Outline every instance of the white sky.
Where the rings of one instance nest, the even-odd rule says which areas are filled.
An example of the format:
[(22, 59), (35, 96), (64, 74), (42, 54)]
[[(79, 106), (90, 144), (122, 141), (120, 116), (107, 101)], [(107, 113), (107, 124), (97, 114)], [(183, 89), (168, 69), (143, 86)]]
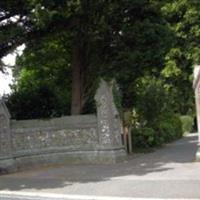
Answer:
[[(6, 73), (2, 73), (0, 70), (0, 96), (2, 96), (4, 94), (9, 94), (11, 91), (10, 86), (9, 86), (13, 81), (12, 71), (11, 68), (6, 67)], [(21, 45), (21, 46), (17, 48), (17, 49), (14, 53), (10, 54), (3, 58), (3, 62), (7, 65), (10, 66), (14, 66), (15, 64), (16, 56), (17, 54), (21, 55), (25, 47), (25, 45)]]

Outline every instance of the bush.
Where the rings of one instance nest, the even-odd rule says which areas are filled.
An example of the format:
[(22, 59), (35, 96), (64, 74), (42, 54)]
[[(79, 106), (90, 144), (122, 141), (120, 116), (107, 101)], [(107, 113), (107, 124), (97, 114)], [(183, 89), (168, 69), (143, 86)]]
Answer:
[(68, 114), (70, 109), (69, 108), (70, 104), (69, 99), (69, 93), (65, 93), (61, 92), (58, 90), (54, 91), (53, 89), (48, 86), (43, 85), (45, 86), (40, 86), (37, 88), (33, 88), (26, 90), (22, 90), (16, 91), (11, 94), (7, 97), (6, 103), (11, 113), (12, 118), (17, 120), (30, 119), (46, 118), (57, 117)]
[(182, 123), (182, 131), (183, 133), (187, 133), (191, 132), (193, 128), (194, 122), (192, 117), (188, 115), (183, 115), (185, 116), (181, 116), (180, 119)]
[(132, 142), (133, 148), (141, 149), (148, 148), (155, 146), (156, 139), (155, 134), (156, 134), (154, 130), (155, 129), (149, 128), (141, 128), (137, 129), (133, 129), (132, 132)]
[(146, 148), (159, 146), (165, 143), (167, 143), (181, 137), (183, 132), (182, 131), (182, 124), (178, 115), (174, 114), (175, 110), (172, 104), (174, 97), (170, 92), (164, 82), (160, 79), (155, 77), (150, 76), (146, 76), (137, 80), (135, 86), (136, 94), (135, 103), (135, 107), (134, 109), (136, 113), (136, 118), (132, 116), (134, 122), (131, 124), (134, 126), (133, 135), (133, 148)]
[(136, 83), (136, 89), (135, 87), (136, 93), (136, 109), (141, 117), (145, 120), (150, 124), (156, 120), (160, 114), (164, 111), (166, 104), (168, 95), (167, 94), (163, 85), (162, 81), (156, 78), (147, 76), (137, 80)]
[(181, 137), (182, 135), (182, 125), (180, 120), (178, 116), (174, 115), (169, 115), (163, 119), (158, 125), (158, 129), (159, 133), (164, 140), (164, 143), (170, 142), (176, 139)]
[(171, 119), (171, 124), (172, 122), (175, 132), (175, 139), (181, 138), (183, 136), (182, 125), (179, 115), (171, 115), (173, 116), (169, 119)]
[(165, 143), (167, 143), (179, 138), (182, 136), (182, 125), (179, 116), (172, 114), (168, 113), (160, 117), (152, 126), (153, 127), (144, 127), (134, 128), (132, 131), (132, 144), (134, 149), (139, 149), (150, 148), (160, 146)]
[(159, 134), (162, 138), (163, 136), (164, 143), (166, 143), (172, 141), (181, 137), (182, 135), (182, 124), (179, 117), (176, 115), (172, 114), (168, 114), (167, 116), (162, 117), (159, 123), (158, 124), (158, 128)]

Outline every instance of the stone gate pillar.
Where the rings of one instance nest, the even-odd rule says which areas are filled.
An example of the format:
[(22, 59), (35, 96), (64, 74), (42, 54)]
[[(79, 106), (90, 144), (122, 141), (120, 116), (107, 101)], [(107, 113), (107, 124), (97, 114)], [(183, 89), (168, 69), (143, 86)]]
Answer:
[(196, 160), (199, 161), (200, 161), (200, 66), (195, 66), (194, 71), (194, 77), (193, 86), (195, 94), (195, 98), (196, 110), (197, 123), (198, 137), (198, 149), (196, 153)]
[(115, 88), (114, 82), (107, 83), (106, 81), (102, 80), (101, 79), (100, 85), (96, 93), (95, 97), (97, 109), (98, 129), (99, 139), (99, 143), (104, 150), (108, 150), (107, 154), (108, 153), (112, 153), (111, 157), (116, 158), (114, 159), (118, 160), (118, 158), (124, 158), (126, 154), (125, 151), (124, 147), (122, 145), (122, 133), (123, 129), (122, 124), (119, 113), (114, 102), (113, 91), (114, 86)]
[(0, 102), (0, 173), (5, 173), (3, 172), (8, 171), (13, 167), (12, 148), (10, 125), (10, 115), (8, 110), (5, 104), (1, 99)]

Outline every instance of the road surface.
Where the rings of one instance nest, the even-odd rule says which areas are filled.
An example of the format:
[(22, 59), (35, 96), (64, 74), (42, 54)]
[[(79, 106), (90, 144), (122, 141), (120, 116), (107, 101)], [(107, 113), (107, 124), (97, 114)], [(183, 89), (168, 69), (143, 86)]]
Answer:
[(137, 154), (129, 157), (129, 158), (126, 162), (109, 165), (70, 165), (53, 167), (37, 169), (13, 174), (0, 176), (0, 200), (6, 200), (10, 199), (23, 200), (27, 199), (31, 200), (56, 199), (64, 199), (101, 200), (106, 200), (106, 198), (116, 200), (149, 199), (164, 199), (168, 198), (175, 199), (200, 199), (200, 163), (194, 161), (197, 148), (197, 134), (190, 134), (189, 136), (170, 144), (151, 153), (145, 154)]

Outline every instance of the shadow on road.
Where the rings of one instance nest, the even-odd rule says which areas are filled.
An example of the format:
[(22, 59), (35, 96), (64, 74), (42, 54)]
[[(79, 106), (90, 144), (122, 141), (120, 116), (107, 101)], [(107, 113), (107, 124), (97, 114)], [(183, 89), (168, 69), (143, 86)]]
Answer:
[(166, 146), (151, 153), (145, 154), (140, 154), (129, 156), (128, 160), (122, 163), (113, 164), (109, 165), (72, 165), (60, 166), (56, 167), (44, 168), (36, 170), (26, 171), (8, 175), (4, 175), (0, 177), (0, 190), (11, 190), (38, 189), (36, 190), (47, 189), (60, 188), (69, 186), (75, 183), (79, 183), (100, 182), (109, 180), (113, 178), (133, 175), (140, 177), (144, 176), (150, 173), (157, 173), (167, 171), (173, 169), (173, 165), (169, 165), (170, 163), (174, 164), (178, 164), (189, 163), (194, 162), (195, 156), (197, 149), (197, 140), (198, 142), (197, 134), (191, 134), (184, 138), (170, 144), (167, 144)]

